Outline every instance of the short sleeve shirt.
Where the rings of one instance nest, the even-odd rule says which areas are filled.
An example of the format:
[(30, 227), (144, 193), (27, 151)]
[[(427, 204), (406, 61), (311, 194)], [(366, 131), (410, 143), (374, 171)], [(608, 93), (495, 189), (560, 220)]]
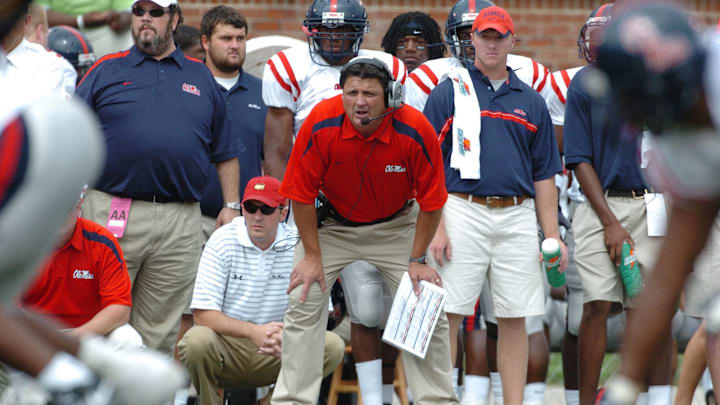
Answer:
[(104, 56), (90, 69), (75, 91), (95, 112), (100, 120), (105, 137), (107, 153), (105, 169), (95, 188), (108, 193), (130, 198), (149, 199), (156, 196), (167, 201), (200, 201), (214, 163), (237, 157), (239, 145), (233, 139), (224, 98), (208, 68), (201, 61), (185, 56), (180, 49), (159, 61), (146, 55), (133, 46), (130, 50)]
[(450, 158), (452, 150), (452, 121), (454, 117), (454, 90), (451, 80), (442, 81), (432, 92), (425, 106), (424, 113), (440, 137), (444, 161), (447, 191), (466, 193), (479, 196), (535, 196), (534, 182), (550, 178), (561, 171), (562, 167), (548, 111), (543, 98), (533, 89), (521, 81), (510, 68), (507, 80), (496, 92), (487, 78), (474, 65), (469, 71), (479, 104), (481, 115), (480, 151), (481, 178), (477, 180), (461, 179), (459, 170), (450, 167)]
[(70, 240), (54, 254), (23, 295), (21, 301), (22, 305), (38, 312), (50, 315), (69, 327), (79, 327), (93, 318), (96, 314), (109, 305), (118, 305), (131, 306), (131, 285), (125, 261), (119, 243), (111, 233), (101, 226), (84, 218), (79, 218)]
[[(264, 131), (267, 109), (262, 99), (262, 84), (261, 80), (241, 70), (238, 82), (229, 90), (220, 87), (220, 91), (226, 100), (229, 119), (232, 123), (232, 132), (234, 141), (242, 143), (237, 147), (242, 151), (237, 155), (240, 167), (240, 182), (239, 187), (240, 199), (249, 180), (262, 174), (262, 164)], [(221, 186), (216, 171), (211, 171), (209, 180), (201, 201), (201, 210), (204, 216), (216, 217), (222, 208), (223, 200)]]
[(447, 199), (440, 151), (434, 131), (422, 114), (411, 106), (404, 106), (385, 117), (376, 131), (366, 138), (359, 134), (344, 113), (341, 94), (317, 104), (304, 123), (294, 146), (280, 191), (284, 196), (302, 203), (312, 204), (320, 189), (341, 215), (354, 222), (369, 222), (390, 216), (398, 211), (409, 199), (416, 198), (422, 210), (429, 211), (440, 209)]
[(587, 163), (594, 167), (603, 189), (624, 190), (632, 190), (648, 188), (641, 173), (637, 141), (641, 136), (618, 118), (621, 114), (616, 109), (616, 105), (607, 97), (602, 98), (592, 97), (585, 88), (588, 75), (592, 73), (593, 65), (588, 65), (579, 71), (573, 79), (568, 90), (564, 127), (564, 146), (565, 164), (568, 169), (573, 169), (578, 163)]

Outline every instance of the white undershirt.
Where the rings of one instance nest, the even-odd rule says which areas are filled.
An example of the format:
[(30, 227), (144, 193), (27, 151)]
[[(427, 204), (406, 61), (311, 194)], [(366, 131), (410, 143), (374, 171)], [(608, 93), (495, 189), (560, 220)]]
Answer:
[(238, 81), (239, 79), (239, 74), (231, 78), (225, 78), (215, 77), (216, 82), (229, 91)]

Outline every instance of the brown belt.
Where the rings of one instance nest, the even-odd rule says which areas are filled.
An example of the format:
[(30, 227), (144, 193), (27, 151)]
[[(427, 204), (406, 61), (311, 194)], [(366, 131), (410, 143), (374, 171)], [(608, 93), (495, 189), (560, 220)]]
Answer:
[(504, 208), (521, 204), (525, 200), (531, 198), (531, 197), (525, 195), (521, 196), (477, 196), (465, 193), (454, 192), (450, 192), (450, 194), (468, 201), (487, 206), (489, 208)]

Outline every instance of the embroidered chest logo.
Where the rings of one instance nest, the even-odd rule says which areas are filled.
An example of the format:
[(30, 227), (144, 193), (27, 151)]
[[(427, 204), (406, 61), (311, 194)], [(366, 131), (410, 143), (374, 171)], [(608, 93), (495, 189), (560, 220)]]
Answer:
[(385, 168), (385, 173), (402, 173), (406, 172), (406, 168), (404, 166), (398, 165), (387, 165)]
[(251, 104), (248, 104), (248, 107), (253, 109), (260, 110), (261, 110), (261, 107), (258, 105), (253, 103), (249, 103)]
[(87, 270), (75, 269), (73, 273), (73, 279), (81, 279), (90, 280), (94, 279), (94, 274), (89, 271), (91, 270)]
[(183, 83), (182, 86), (182, 91), (198, 96), (200, 96), (200, 90), (194, 85)]
[(517, 114), (519, 115), (526, 116), (528, 115), (521, 109), (517, 108), (512, 111)]

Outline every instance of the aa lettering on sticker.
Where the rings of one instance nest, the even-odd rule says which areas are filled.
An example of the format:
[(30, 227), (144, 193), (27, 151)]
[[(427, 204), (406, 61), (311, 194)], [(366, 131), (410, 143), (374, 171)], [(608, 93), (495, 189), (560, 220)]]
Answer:
[(113, 197), (111, 200), (111, 204), (106, 227), (116, 238), (120, 239), (124, 234), (128, 221), (130, 208), (132, 201), (130, 198), (125, 198)]

